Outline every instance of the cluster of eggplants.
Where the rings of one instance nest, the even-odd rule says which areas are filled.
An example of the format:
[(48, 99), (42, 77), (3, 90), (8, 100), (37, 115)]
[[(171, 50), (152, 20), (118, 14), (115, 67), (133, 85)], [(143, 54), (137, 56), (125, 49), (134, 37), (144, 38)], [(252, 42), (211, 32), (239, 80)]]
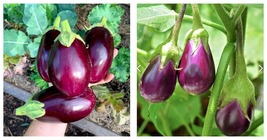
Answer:
[(112, 62), (114, 46), (112, 34), (104, 27), (94, 27), (85, 34), (85, 42), (80, 38), (76, 37), (70, 46), (66, 46), (58, 39), (60, 35), (60, 31), (54, 29), (50, 30), (43, 35), (37, 55), (37, 62), (38, 72), (45, 81), (52, 82), (53, 86), (48, 88), (33, 96), (32, 100), (37, 100), (44, 104), (45, 115), (37, 119), (44, 121), (60, 121), (66, 123), (76, 121), (90, 114), (90, 113), (95, 106), (96, 98), (92, 90), (88, 87), (89, 83), (98, 82), (106, 76)]
[(196, 37), (198, 38), (192, 38), (188, 39), (183, 53), (179, 63), (178, 71), (173, 61), (169, 60), (168, 63), (161, 68), (160, 55), (156, 57), (150, 62), (148, 66), (145, 70), (141, 78), (140, 87), (141, 96), (145, 98), (148, 102), (161, 102), (167, 100), (172, 94), (175, 88), (176, 78), (177, 78), (182, 88), (187, 92), (191, 94), (200, 94), (206, 92), (210, 88), (213, 83), (215, 79), (215, 71), (214, 64), (211, 52), (209, 47), (207, 43), (203, 43), (208, 39), (206, 38)]

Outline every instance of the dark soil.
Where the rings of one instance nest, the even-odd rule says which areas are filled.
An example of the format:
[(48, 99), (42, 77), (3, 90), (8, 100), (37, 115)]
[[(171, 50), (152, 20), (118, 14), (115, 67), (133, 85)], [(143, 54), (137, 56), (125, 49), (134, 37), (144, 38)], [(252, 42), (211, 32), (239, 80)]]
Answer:
[[(16, 107), (23, 106), (24, 102), (8, 94), (4, 93), (4, 136), (22, 136), (25, 132), (29, 126), (32, 120), (27, 117), (19, 116), (19, 117), (14, 115), (14, 111)], [(94, 110), (87, 118), (96, 123), (109, 129), (114, 132), (124, 136), (130, 136), (130, 124), (129, 119), (125, 124), (121, 125), (116, 124), (111, 114), (113, 108), (109, 107), (106, 107), (107, 113), (100, 113)], [(41, 89), (38, 87), (36, 87), (34, 82), (30, 80), (28, 70), (29, 72), (29, 67), (26, 67), (24, 75), (15, 75), (11, 78), (6, 77), (4, 80), (9, 82), (16, 86), (21, 88), (32, 93), (37, 93)], [(121, 23), (119, 29), (119, 34), (122, 36), (121, 43), (118, 47), (119, 50), (122, 47), (130, 47), (130, 5), (123, 4), (121, 5), (124, 9), (126, 11), (122, 17)], [(114, 79), (109, 83), (105, 85), (110, 89), (111, 92), (124, 92), (125, 94), (123, 101), (128, 112), (130, 109), (130, 79), (128, 82), (122, 83)], [(83, 29), (83, 25), (90, 26), (90, 24), (87, 19), (87, 15), (96, 4), (86, 4), (82, 6), (76, 6), (75, 10), (78, 16), (78, 20), (76, 26), (77, 29)], [(88, 132), (69, 124), (66, 131), (65, 136), (94, 136)], [(29, 62), (32, 63), (32, 61)]]

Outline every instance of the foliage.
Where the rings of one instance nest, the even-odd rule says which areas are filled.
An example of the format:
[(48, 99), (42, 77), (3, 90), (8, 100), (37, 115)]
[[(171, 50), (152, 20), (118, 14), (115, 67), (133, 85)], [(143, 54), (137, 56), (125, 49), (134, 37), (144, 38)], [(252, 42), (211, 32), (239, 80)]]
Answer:
[[(103, 86), (93, 86), (92, 88), (94, 92), (99, 99), (101, 103), (99, 106), (100, 107), (102, 107), (103, 104), (104, 106), (107, 105), (112, 105), (116, 112), (120, 112), (123, 108), (124, 106), (124, 102), (123, 104), (122, 98), (124, 97), (124, 93), (110, 93), (110, 92), (107, 87)], [(102, 111), (99, 112), (104, 112), (106, 111), (103, 111), (103, 108), (102, 109)]]
[[(210, 91), (208, 91), (204, 96), (193, 96), (185, 94), (178, 83), (172, 97), (165, 102), (157, 104), (150, 104), (141, 97), (138, 89), (137, 95), (138, 104), (141, 108), (140, 116), (144, 119), (144, 124), (148, 121), (153, 123), (157, 130), (162, 135), (177, 135), (174, 130), (186, 129), (186, 133), (183, 135), (201, 135), (205, 118), (205, 114), (203, 109), (206, 109), (206, 104), (203, 104), (208, 98)], [(178, 15), (177, 12), (180, 10), (181, 4), (159, 5), (161, 4), (139, 4), (137, 7), (137, 49), (138, 53), (137, 58), (137, 65), (138, 69), (137, 74), (137, 82), (139, 87), (141, 76), (148, 64), (150, 59), (148, 59), (151, 54), (157, 46), (167, 39)], [(263, 5), (247, 5), (248, 7), (247, 26), (246, 31), (244, 53), (247, 64), (248, 74), (250, 79), (253, 79), (258, 82), (253, 83), (256, 88), (263, 84), (262, 75), (259, 65), (263, 65)], [(212, 53), (216, 69), (218, 67), (222, 52), (226, 42), (226, 37), (224, 33), (213, 25), (218, 25), (223, 26), (221, 21), (213, 7), (208, 4), (200, 4), (199, 7), (201, 17), (204, 24), (204, 28), (209, 32), (209, 43)], [(182, 24), (178, 40), (178, 46), (183, 49), (184, 45), (184, 41), (187, 32), (191, 29), (192, 25), (191, 6), (188, 5)], [(212, 135), (223, 135), (217, 128), (215, 123), (212, 127)], [(138, 129), (138, 135), (147, 135), (147, 132), (142, 130), (141, 125)], [(226, 5), (230, 7), (237, 7), (237, 5)], [(189, 108), (192, 104), (195, 108)], [(263, 133), (257, 133), (257, 135), (263, 135)]]
[(110, 69), (110, 72), (114, 74), (117, 80), (122, 81), (120, 82), (125, 82), (129, 79), (130, 73), (130, 50), (128, 48), (124, 47), (122, 47), (121, 49), (120, 47), (118, 54), (113, 61)]
[(89, 20), (92, 25), (96, 25), (96, 24), (100, 23), (103, 17), (107, 18), (107, 19), (106, 23), (108, 28), (114, 36), (114, 46), (118, 46), (120, 44), (121, 38), (119, 34), (118, 33), (118, 28), (121, 22), (121, 17), (124, 13), (124, 9), (121, 7), (117, 5), (106, 4), (103, 4), (95, 6), (89, 14), (88, 17)]

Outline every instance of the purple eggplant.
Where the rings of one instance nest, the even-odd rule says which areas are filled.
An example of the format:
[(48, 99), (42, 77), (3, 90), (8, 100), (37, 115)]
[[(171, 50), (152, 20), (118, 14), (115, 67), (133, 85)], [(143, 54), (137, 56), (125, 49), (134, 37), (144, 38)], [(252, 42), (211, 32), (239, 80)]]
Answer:
[(37, 119), (41, 121), (48, 122), (58, 122), (58, 121), (66, 123), (73, 122), (81, 119), (89, 115), (94, 108), (96, 103), (96, 97), (93, 92), (88, 86), (80, 96), (73, 97), (65, 96), (67, 95), (61, 93), (55, 86), (52, 86), (36, 94), (32, 97), (32, 100), (37, 100), (44, 104), (45, 114), (45, 115)]
[(91, 73), (90, 83), (95, 83), (105, 78), (111, 66), (113, 58), (114, 45), (113, 41), (113, 37), (109, 30), (103, 27), (94, 27), (86, 33), (85, 38), (86, 46), (90, 46), (89, 47), (87, 50), (92, 64), (92, 68)]
[(161, 70), (160, 65), (160, 56), (156, 56), (150, 63), (144, 72), (141, 79), (140, 88), (141, 96), (145, 98), (147, 101), (152, 102), (161, 102), (167, 100), (172, 94), (175, 88), (176, 80), (176, 73), (173, 62), (170, 59), (167, 63)]
[(204, 46), (202, 39), (198, 38), (197, 40), (191, 39), (188, 41), (181, 58), (179, 65), (180, 70), (178, 72), (178, 80), (182, 88), (187, 92), (193, 94), (198, 94), (206, 92), (212, 85), (215, 79), (215, 71), (214, 64), (211, 52), (209, 48), (209, 46)]
[(60, 33), (60, 31), (55, 29), (51, 29), (53, 30), (50, 30), (43, 35), (41, 41), (38, 51), (37, 58), (37, 68), (39, 73), (43, 80), (47, 81), (45, 82), (50, 82), (50, 79), (48, 73), (48, 63), (50, 51), (54, 42), (54, 41), (56, 38)]
[(63, 93), (71, 97), (75, 96), (79, 96), (85, 89), (88, 85), (89, 84), (90, 76), (91, 63), (84, 44), (81, 40), (75, 38), (71, 45), (67, 47), (61, 44), (59, 40), (55, 42), (51, 51), (49, 62), (49, 75), (50, 79), (54, 86), (55, 86)]
[[(246, 118), (240, 107), (239, 102), (238, 104), (237, 100), (234, 100), (219, 110), (216, 115), (216, 121), (217, 125), (222, 132), (226, 135), (231, 136), (239, 136), (242, 134), (249, 128), (251, 121), (250, 121), (252, 117), (253, 106), (251, 103), (248, 107), (247, 112), (248, 118)], [(250, 120), (247, 119), (249, 118)]]

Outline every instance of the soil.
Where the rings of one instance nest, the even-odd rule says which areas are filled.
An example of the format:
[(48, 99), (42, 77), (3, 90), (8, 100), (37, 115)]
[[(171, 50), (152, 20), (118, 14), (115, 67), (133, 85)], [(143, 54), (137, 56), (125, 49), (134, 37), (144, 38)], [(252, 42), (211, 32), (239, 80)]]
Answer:
[[(32, 120), (27, 117), (19, 116), (15, 116), (13, 113), (16, 107), (23, 106), (24, 102), (8, 94), (4, 93), (4, 136), (22, 136), (25, 132), (30, 124)], [(106, 113), (101, 113), (94, 110), (87, 118), (95, 122), (100, 125), (105, 127), (118, 134), (125, 136), (130, 136), (130, 124), (129, 119), (124, 125), (118, 125), (114, 120), (111, 113), (113, 109), (109, 106), (106, 106)], [(38, 92), (41, 89), (35, 85), (33, 81), (30, 80), (28, 72), (30, 68), (26, 67), (23, 75), (15, 75), (11, 78), (9, 77), (5, 77), (4, 80), (9, 82), (16, 86), (28, 91), (33, 94)], [(121, 43), (118, 47), (119, 50), (122, 46), (126, 47), (130, 47), (130, 5), (123, 4), (119, 6), (124, 8), (125, 12), (122, 18), (121, 23), (119, 27), (119, 34), (122, 36)], [(111, 92), (115, 91), (116, 92), (124, 92), (125, 94), (123, 100), (124, 104), (128, 111), (130, 111), (130, 80), (124, 83), (119, 82), (114, 78), (110, 83), (105, 84)], [(76, 26), (77, 29), (82, 29), (83, 25), (89, 26), (90, 24), (87, 19), (88, 12), (96, 5), (86, 4), (82, 6), (76, 6), (75, 10), (78, 16), (78, 20)], [(66, 131), (65, 136), (94, 136), (88, 132), (69, 124)]]

